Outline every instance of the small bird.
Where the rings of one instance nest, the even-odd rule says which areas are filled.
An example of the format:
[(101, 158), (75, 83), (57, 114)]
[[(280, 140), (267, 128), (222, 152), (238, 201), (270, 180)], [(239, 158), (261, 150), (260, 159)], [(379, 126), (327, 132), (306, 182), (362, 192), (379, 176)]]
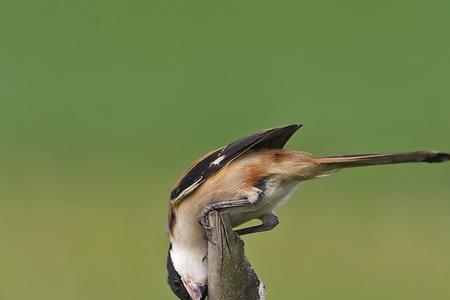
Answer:
[(236, 233), (241, 235), (272, 230), (279, 222), (273, 210), (278, 206), (286, 202), (299, 184), (304, 181), (325, 176), (344, 168), (388, 164), (415, 162), (437, 163), (450, 160), (450, 154), (436, 151), (423, 151), (399, 153), (345, 155), (321, 157), (314, 157), (304, 152), (283, 149), (286, 142), (302, 125), (294, 124), (286, 126), (264, 130), (240, 139), (205, 155), (192, 165), (176, 184), (170, 195), (168, 229), (170, 244), (167, 261), (168, 283), (174, 293), (182, 300), (204, 300), (207, 295), (207, 256), (209, 228), (208, 215), (212, 210), (228, 211), (233, 228), (254, 219), (259, 219), (262, 224), (237, 230)]

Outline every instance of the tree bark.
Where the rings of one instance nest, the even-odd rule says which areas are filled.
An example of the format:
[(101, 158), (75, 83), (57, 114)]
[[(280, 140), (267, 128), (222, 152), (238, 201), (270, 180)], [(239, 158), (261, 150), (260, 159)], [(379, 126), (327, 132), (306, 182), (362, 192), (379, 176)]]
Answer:
[(265, 288), (245, 256), (244, 251), (244, 243), (232, 229), (230, 222), (230, 218), (229, 213), (213, 211), (208, 215), (211, 228), (211, 241), (208, 242), (208, 300), (265, 300)]

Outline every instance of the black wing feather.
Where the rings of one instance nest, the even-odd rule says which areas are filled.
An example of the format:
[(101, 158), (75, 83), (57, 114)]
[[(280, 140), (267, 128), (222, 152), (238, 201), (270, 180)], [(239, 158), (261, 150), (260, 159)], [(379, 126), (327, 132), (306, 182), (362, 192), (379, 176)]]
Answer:
[(207, 179), (221, 169), (232, 160), (249, 150), (269, 148), (269, 149), (282, 148), (289, 139), (302, 125), (297, 124), (293, 124), (287, 126), (260, 131), (231, 143), (226, 146), (212, 152), (201, 159), (188, 170), (172, 191), (170, 197), (171, 201), (176, 201), (182, 199), (191, 193)]

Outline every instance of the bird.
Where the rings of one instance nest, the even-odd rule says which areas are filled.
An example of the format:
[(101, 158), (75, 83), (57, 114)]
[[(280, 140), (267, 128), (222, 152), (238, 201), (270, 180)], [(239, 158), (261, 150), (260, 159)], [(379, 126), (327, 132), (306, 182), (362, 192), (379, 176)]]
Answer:
[(195, 162), (181, 177), (176, 183), (170, 194), (167, 230), (170, 244), (167, 259), (168, 283), (171, 289), (178, 298), (184, 300), (204, 300), (207, 296), (208, 283), (207, 278), (207, 255), (209, 233), (208, 214), (212, 211), (227, 211), (230, 215), (230, 221), (233, 228), (254, 219), (259, 219), (261, 224), (235, 230), (238, 235), (242, 235), (272, 230), (280, 223), (274, 211), (276, 207), (286, 203), (299, 184), (304, 181), (326, 176), (345, 168), (389, 164), (422, 162), (431, 163), (450, 161), (450, 153), (434, 151), (422, 151), (395, 153), (341, 155), (315, 157), (305, 152), (285, 149), (283, 147), (291, 137), (302, 125), (296, 124), (289, 125), (263, 130), (237, 140), (225, 146), (208, 153)]

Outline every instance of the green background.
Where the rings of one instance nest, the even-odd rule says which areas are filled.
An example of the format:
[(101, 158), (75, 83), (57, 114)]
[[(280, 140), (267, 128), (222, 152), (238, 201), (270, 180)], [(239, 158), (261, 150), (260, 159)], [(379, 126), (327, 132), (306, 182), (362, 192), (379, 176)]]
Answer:
[[(418, 150), (450, 150), (450, 5), (448, 1), (97, 1), (0, 1), (0, 300), (174, 299), (165, 283), (165, 259), (168, 245), (164, 229), (167, 216), (168, 193), (179, 175), (203, 153), (257, 130), (298, 121), (306, 125), (287, 145), (319, 155)], [(269, 299), (450, 299), (450, 164), (432, 165), (421, 164), (346, 170), (331, 177), (306, 183), (287, 205), (277, 210), (282, 224), (273, 232), (245, 237), (247, 255), (267, 287)]]

